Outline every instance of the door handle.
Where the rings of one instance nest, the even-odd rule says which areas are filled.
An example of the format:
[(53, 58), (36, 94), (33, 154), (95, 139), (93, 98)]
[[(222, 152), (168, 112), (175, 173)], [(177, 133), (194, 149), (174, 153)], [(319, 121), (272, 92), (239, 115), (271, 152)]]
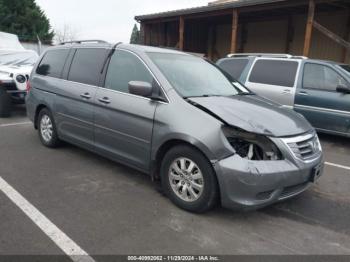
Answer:
[(299, 95), (308, 96), (308, 93), (304, 91), (302, 91), (298, 93)]
[(91, 95), (89, 93), (86, 93), (79, 95), (83, 98), (87, 99), (91, 99)]
[(111, 102), (108, 97), (106, 97), (98, 99), (101, 103), (108, 104), (112, 103)]
[(291, 91), (287, 89), (285, 90), (283, 90), (282, 94), (291, 94)]

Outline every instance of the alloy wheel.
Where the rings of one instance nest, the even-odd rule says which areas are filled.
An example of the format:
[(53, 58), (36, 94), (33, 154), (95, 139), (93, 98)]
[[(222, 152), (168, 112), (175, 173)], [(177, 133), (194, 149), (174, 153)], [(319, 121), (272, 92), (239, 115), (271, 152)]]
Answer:
[(184, 201), (189, 202), (193, 202), (199, 199), (203, 192), (204, 186), (204, 181), (202, 173), (197, 164), (193, 161), (187, 158), (178, 158), (171, 164), (169, 170), (168, 174), (171, 187), (173, 191), (178, 197)]
[(48, 143), (49, 142), (52, 140), (53, 132), (53, 125), (51, 120), (49, 116), (47, 115), (43, 115), (40, 122), (40, 130), (43, 140)]

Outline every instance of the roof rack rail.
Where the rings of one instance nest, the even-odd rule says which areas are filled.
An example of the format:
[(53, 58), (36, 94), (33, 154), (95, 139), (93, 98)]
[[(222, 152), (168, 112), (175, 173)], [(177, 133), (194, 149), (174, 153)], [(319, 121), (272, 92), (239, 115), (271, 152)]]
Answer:
[(70, 41), (62, 42), (58, 45), (73, 44), (91, 43), (95, 43), (106, 44), (109, 42), (102, 40), (98, 40), (92, 39), (94, 40), (82, 40)]
[(289, 58), (293, 56), (289, 54), (283, 54), (265, 53), (236, 53), (234, 54), (230, 54), (226, 57), (268, 57), (285, 58)]
[(293, 59), (308, 59), (308, 57), (304, 56), (292, 56)]
[(288, 54), (267, 53), (266, 53), (233, 53), (235, 54), (231, 54), (227, 55), (228, 58), (237, 57), (262, 57), (279, 58), (296, 59), (308, 59), (307, 57), (301, 56), (295, 56)]

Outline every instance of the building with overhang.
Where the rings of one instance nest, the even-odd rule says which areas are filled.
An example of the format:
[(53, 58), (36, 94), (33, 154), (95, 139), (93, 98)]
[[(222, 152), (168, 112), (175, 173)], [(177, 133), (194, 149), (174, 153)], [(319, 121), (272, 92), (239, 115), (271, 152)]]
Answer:
[(141, 43), (147, 45), (174, 48), (185, 51), (202, 54), (211, 59), (216, 60), (225, 56), (230, 53), (287, 53), (298, 56), (302, 55), (312, 58), (331, 60), (350, 63), (350, 0), (220, 0), (212, 2), (205, 6), (159, 13), (135, 16), (135, 20), (141, 24)]

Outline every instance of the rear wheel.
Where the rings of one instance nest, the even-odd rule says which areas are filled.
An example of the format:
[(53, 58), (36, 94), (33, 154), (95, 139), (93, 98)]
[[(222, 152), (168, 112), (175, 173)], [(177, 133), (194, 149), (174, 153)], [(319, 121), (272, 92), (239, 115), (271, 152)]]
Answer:
[(202, 213), (207, 211), (213, 208), (217, 202), (219, 194), (218, 185), (215, 173), (211, 164), (207, 158), (199, 151), (189, 146), (184, 145), (182, 146), (177, 146), (168, 151), (163, 160), (161, 168), (162, 186), (167, 195), (172, 202), (181, 208), (191, 212)]
[(45, 108), (40, 111), (38, 118), (38, 129), (39, 137), (43, 145), (52, 148), (59, 146), (60, 142), (59, 138), (58, 137), (56, 128), (53, 117), (50, 111), (46, 108)]
[(3, 87), (0, 87), (0, 117), (8, 117), (11, 115), (12, 107), (12, 103), (10, 95), (9, 95)]

